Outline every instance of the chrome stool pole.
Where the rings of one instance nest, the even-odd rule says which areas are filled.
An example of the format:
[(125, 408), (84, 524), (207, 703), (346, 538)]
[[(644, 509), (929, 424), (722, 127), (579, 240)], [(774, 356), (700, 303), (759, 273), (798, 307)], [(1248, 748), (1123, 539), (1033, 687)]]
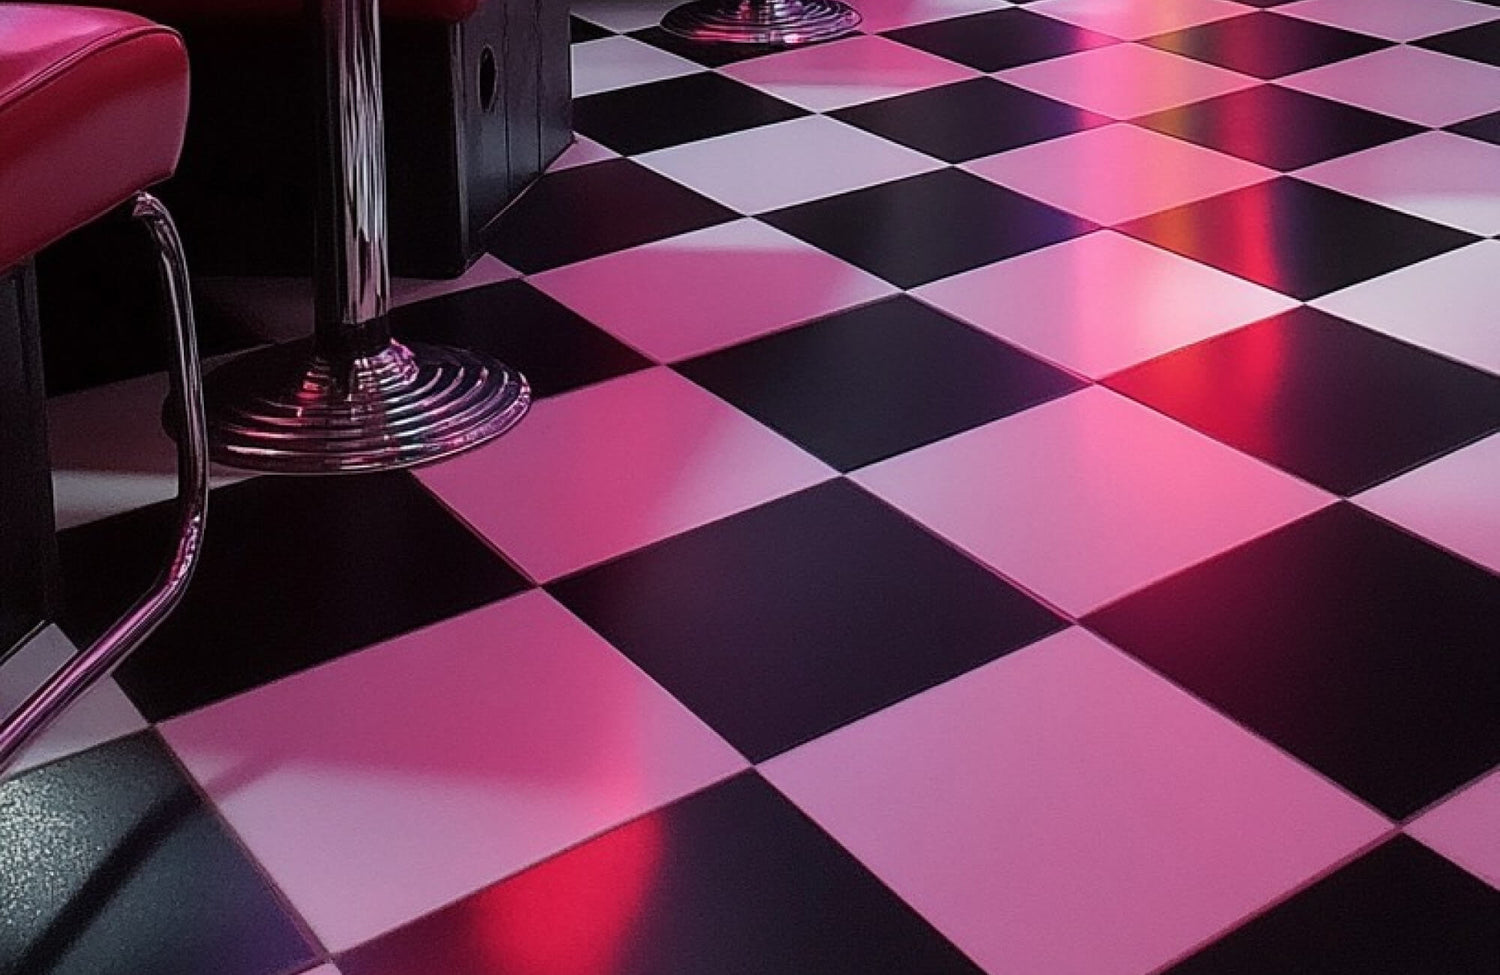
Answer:
[(213, 459), (237, 467), (276, 473), (336, 473), (404, 467), (447, 456), (500, 435), (520, 420), (530, 405), (530, 389), (522, 375), (487, 356), (458, 349), (396, 342), (389, 331), (386, 197), (377, 0), (305, 0), (319, 25), (326, 86), (319, 166), (320, 194), (314, 271), (318, 278), (315, 334), (311, 340), (251, 352), (214, 371), (208, 378), (208, 418)]
[(0, 724), (0, 772), (4, 771), (21, 750), (98, 681), (115, 669), (162, 621), (180, 601), (199, 560), (209, 492), (209, 463), (203, 398), (189, 284), (183, 249), (169, 214), (155, 197), (143, 192), (136, 195), (131, 215), (145, 223), (157, 246), (161, 275), (172, 317), (175, 353), (168, 404), (178, 445), (177, 535), (171, 560), (147, 592), (87, 648), (74, 655)]
[(861, 21), (860, 13), (840, 0), (694, 0), (668, 11), (660, 26), (669, 33), (695, 41), (786, 46), (792, 46), (833, 38), (854, 29)]

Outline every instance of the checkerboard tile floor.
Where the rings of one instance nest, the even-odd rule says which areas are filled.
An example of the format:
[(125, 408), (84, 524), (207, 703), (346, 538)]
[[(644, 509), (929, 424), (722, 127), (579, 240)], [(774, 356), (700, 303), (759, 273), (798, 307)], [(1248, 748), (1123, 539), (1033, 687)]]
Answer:
[[(655, 975), (687, 973), (1495, 973), (1500, 948), (1500, 241), (1500, 4), (1476, 0), (865, 0), (863, 33), (791, 52), (684, 45), (655, 28), (665, 0), (587, 0), (574, 5), (577, 146), (504, 217), (483, 270), (454, 284), (410, 285), (392, 319), (399, 334), (480, 347), (523, 369), (539, 393), (533, 415), (509, 437), (417, 472), (325, 480), (220, 477), (202, 572), (181, 611), (0, 784), (0, 971), (102, 975)], [(61, 627), (0, 673), (3, 705), (141, 586), (160, 548), (170, 449), (140, 416), (161, 385), (152, 376), (56, 399), (52, 413), (68, 609)]]

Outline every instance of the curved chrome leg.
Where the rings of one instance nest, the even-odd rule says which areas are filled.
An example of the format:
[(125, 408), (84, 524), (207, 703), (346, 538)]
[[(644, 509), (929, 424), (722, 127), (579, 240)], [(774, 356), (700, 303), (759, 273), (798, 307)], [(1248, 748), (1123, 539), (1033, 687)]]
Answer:
[(853, 30), (861, 22), (861, 16), (854, 8), (840, 0), (694, 0), (668, 11), (660, 25), (667, 32), (695, 41), (710, 42), (792, 46), (833, 38)]
[(197, 564), (205, 524), (209, 485), (208, 452), (204, 406), (187, 270), (181, 244), (169, 214), (155, 197), (141, 192), (135, 199), (132, 214), (146, 225), (157, 245), (162, 282), (167, 293), (173, 321), (175, 360), (171, 376), (178, 448), (178, 533), (171, 561), (146, 593), (90, 646), (74, 655), (13, 713), (0, 722), (0, 773), (38, 733), (39, 734), (100, 679), (109, 674), (153, 631), (180, 601)]
[(408, 466), (453, 454), (503, 433), (522, 418), (531, 400), (525, 378), (491, 358), (473, 352), (398, 343), (391, 338), (386, 318), (389, 280), (386, 239), (386, 199), (377, 0), (304, 0), (320, 27), (326, 74), (315, 265), (319, 284), (313, 341), (251, 352), (213, 372), (207, 383), (213, 457), (227, 465), (275, 473), (340, 473)]

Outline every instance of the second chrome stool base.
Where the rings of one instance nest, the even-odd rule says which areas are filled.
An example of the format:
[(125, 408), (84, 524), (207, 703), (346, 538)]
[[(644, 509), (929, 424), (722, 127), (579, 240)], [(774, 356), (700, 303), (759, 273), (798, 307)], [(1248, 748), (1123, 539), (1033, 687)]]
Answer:
[(668, 12), (661, 22), (662, 28), (669, 33), (692, 40), (706, 42), (791, 46), (834, 38), (855, 28), (862, 19), (857, 11), (839, 0), (694, 0)]
[(212, 372), (207, 381), (208, 418), (214, 459), (231, 466), (270, 473), (297, 474), (348, 473), (406, 467), (432, 461), (472, 448), (507, 431), (520, 420), (530, 406), (530, 388), (523, 376), (483, 354), (445, 347), (390, 342), (376, 354), (336, 362), (315, 353), (311, 342), (305, 341), (250, 352)]

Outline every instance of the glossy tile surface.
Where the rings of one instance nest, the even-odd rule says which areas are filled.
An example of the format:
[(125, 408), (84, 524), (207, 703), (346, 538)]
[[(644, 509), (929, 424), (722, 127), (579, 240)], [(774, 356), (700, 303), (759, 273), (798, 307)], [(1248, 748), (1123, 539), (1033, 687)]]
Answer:
[[(163, 725), (168, 744), (327, 947), (342, 951), (551, 855), (577, 841), (729, 775), (744, 765), (738, 754), (543, 592), (532, 591)], [(352, 684), (363, 689), (357, 699), (341, 695)]]
[(1283, 16), (1273, 11), (1251, 13), (1157, 36), (1146, 41), (1150, 45), (1267, 80), (1363, 54), (1387, 46), (1389, 42), (1367, 35)]
[[(1368, 516), (1349, 504), (1338, 504), (1122, 600), (1085, 620), (1089, 627), (1398, 819), (1415, 812), (1500, 762), (1500, 731), (1488, 708), (1500, 691), (1500, 659), (1474, 648), (1493, 645), (1493, 615), (1500, 610), (1500, 578)], [(1351, 665), (1359, 667), (1363, 680), (1347, 680)]]
[(1287, 171), (1420, 133), (1416, 125), (1280, 86), (1264, 85), (1150, 115), (1135, 121), (1139, 125), (1278, 170)]
[[(823, 480), (834, 473), (803, 451), (669, 370), (658, 368), (537, 404), (523, 431), (419, 472), (423, 484), (534, 580), (546, 581)], [(506, 490), (496, 492), (493, 483), (510, 482)]]
[(1370, 853), (1269, 912), (1197, 956), (1169, 970), (1174, 975), (1195, 975), (1228, 971), (1295, 971), (1284, 959), (1299, 958), (1299, 966), (1315, 965), (1330, 971), (1376, 970), (1482, 972), (1500, 952), (1500, 893), (1410, 841), (1398, 838)]
[(1294, 179), (1281, 177), (1127, 223), (1119, 229), (1128, 234), (1302, 300), (1310, 300), (1475, 242), (1474, 236)]
[(958, 170), (942, 170), (766, 214), (763, 220), (869, 271), (904, 289), (1092, 231), (1088, 222)]
[(1334, 492), (1348, 496), (1500, 429), (1500, 378), (1456, 363), (1309, 308), (1304, 307), (1164, 357), (1108, 379), (1108, 385), (1216, 438)]
[[(500, 217), (492, 231), (491, 251), (528, 274), (733, 219), (734, 212), (623, 158), (549, 173)], [(603, 209), (612, 214), (609, 221), (594, 219), (593, 212)]]
[[(761, 760), (1035, 640), (1062, 625), (1052, 613), (847, 482), (835, 481), (716, 523), (550, 586), (548, 590), (754, 761)], [(942, 639), (928, 642), (920, 635), (933, 623), (941, 627)], [(732, 588), (718, 585), (719, 574), (732, 570), (737, 578)]]
[[(84, 801), (38, 798), (46, 830), (133, 821), (122, 744), (166, 733), (202, 778), (192, 783), (153, 745), (256, 881), (242, 908), (193, 893), (222, 861), (196, 851), (145, 901), (87, 900), (99, 917), (132, 910), (129, 930), (68, 975), (173, 971), (134, 955), (143, 938), (193, 971), (248, 975), (818, 975), (822, 972), (1149, 975), (1169, 971), (1495, 975), (1497, 782), (1500, 334), (1495, 0), (854, 0), (865, 21), (845, 38), (792, 48), (694, 44), (658, 26), (678, 0), (576, 0), (576, 140), (485, 234), (489, 252), (458, 278), (392, 282), (397, 335), (478, 348), (524, 370), (538, 399), (517, 430), (449, 463), (393, 476), (265, 481), (216, 470), (208, 562), (180, 616), (110, 685), (37, 746), (19, 780), (60, 782), (86, 758), (112, 782)], [(49, 407), (73, 619), (100, 620), (129, 601), (163, 548), (172, 465), (159, 373), (56, 397)], [(57, 392), (150, 369), (156, 340), (137, 335), (138, 297), (109, 294), (139, 262), (123, 238), (95, 269), (67, 248), (38, 263), (49, 378)], [(210, 352), (296, 338), (312, 327), (308, 278), (195, 277), (201, 341)], [(81, 861), (89, 892), (136, 890), (135, 864), (174, 843), (170, 825), (147, 819), (130, 842)], [(0, 942), (18, 896), (53, 896), (54, 860), (31, 858), (0, 876)], [(55, 639), (38, 655), (0, 660), (0, 696), (13, 701), (65, 648)], [(228, 961), (191, 947), (214, 939), (253, 946)], [(290, 923), (307, 941), (266, 967)], [(103, 945), (99, 926), (50, 944)], [(101, 312), (76, 321), (81, 290)]]
[(210, 971), (234, 975), (279, 975), (311, 966), (317, 951), (235, 839), (174, 763), (156, 735), (148, 731), (75, 755), (0, 784), (0, 917), (0, 964), (6, 972), (58, 975), (134, 975), (141, 972), (189, 975)]
[(1286, 310), (1293, 304), (1287, 297), (1112, 231), (1102, 231), (923, 286), (914, 291), (922, 300), (1047, 359), (1091, 378), (1098, 378), (1193, 342)]
[(751, 772), (616, 829), (512, 879), (340, 958), (344, 975), (405, 975), (416, 970), (475, 975), (605, 972), (636, 975), (673, 971), (814, 971), (840, 975), (921, 972), (937, 975), (972, 975), (980, 970), (756, 775)]
[(879, 302), (678, 365), (680, 372), (781, 432), (840, 470), (849, 470), (1034, 405), (1079, 388), (1080, 381), (905, 296)]
[[(519, 574), (457, 522), (408, 474), (396, 472), (348, 478), (296, 479), (260, 477), (215, 491), (211, 499), (215, 529), (206, 539), (199, 568), (181, 605), (116, 673), (120, 685), (148, 720), (161, 720), (519, 591), (525, 583)], [(90, 640), (148, 588), (173, 530), (173, 508), (162, 503), (63, 532), (59, 540), (65, 580), (70, 596), (62, 627), (76, 641)], [(447, 581), (434, 592), (426, 582), (438, 575)]]
[[(1082, 630), (1073, 628), (766, 763), (763, 773), (988, 971), (1145, 972), (1165, 963), (1294, 884), (1324, 870), (1389, 828), (1380, 816)], [(1056, 937), (1050, 918), (1069, 917), (1069, 938)]]
[[(853, 476), (857, 482), (1012, 580), (1076, 616), (1217, 552), (1297, 518), (1326, 503), (1328, 496), (1105, 390), (1094, 387), (866, 468)], [(1233, 507), (1207, 503), (1209, 494), (1235, 497)]]
[[(1045, 140), (1106, 123), (1107, 118), (990, 78), (980, 78), (891, 99), (862, 105), (835, 113), (840, 120), (952, 163)], [(1009, 119), (1003, 128), (989, 123), (998, 116)]]
[(657, 361), (675, 361), (891, 294), (894, 289), (889, 283), (795, 237), (755, 220), (741, 220), (609, 255), (533, 277), (532, 284)]
[(965, 163), (963, 169), (1100, 224), (1115, 224), (1269, 179), (1277, 174), (1259, 165), (1132, 125), (1112, 124)]

